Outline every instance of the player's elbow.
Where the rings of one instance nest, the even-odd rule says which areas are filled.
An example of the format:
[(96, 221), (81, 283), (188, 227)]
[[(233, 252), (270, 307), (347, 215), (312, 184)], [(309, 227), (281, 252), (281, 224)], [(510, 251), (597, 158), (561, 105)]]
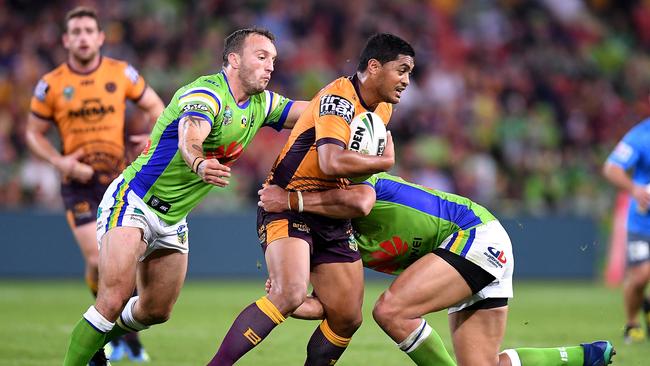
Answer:
[(332, 176), (340, 176), (341, 172), (341, 168), (342, 168), (337, 159), (320, 159), (320, 156), (319, 158), (319, 167), (322, 172), (327, 175)]
[(348, 203), (352, 205), (352, 210), (353, 208), (355, 217), (364, 217), (369, 214), (373, 207), (375, 202), (375, 198), (371, 195), (364, 194), (362, 195), (358, 195), (355, 199)]
[(617, 167), (614, 165), (608, 162), (606, 162), (603, 166), (601, 172), (602, 176), (611, 181), (616, 173), (616, 171)]

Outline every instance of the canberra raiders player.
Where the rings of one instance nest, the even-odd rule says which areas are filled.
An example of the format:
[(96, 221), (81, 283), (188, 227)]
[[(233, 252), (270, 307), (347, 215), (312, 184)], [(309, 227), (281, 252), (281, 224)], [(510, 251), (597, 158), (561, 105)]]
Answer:
[[(139, 331), (167, 320), (183, 284), (187, 266), (188, 240), (187, 215), (214, 186), (223, 187), (227, 185), (231, 166), (261, 127), (270, 126), (279, 129), (293, 126), (307, 102), (295, 102), (265, 89), (270, 79), (276, 54), (273, 34), (262, 29), (244, 29), (235, 32), (226, 39), (223, 57), (224, 67), (221, 73), (201, 77), (178, 91), (157, 122), (151, 134), (149, 146), (108, 188), (98, 210), (97, 237), (100, 242), (99, 269), (99, 291), (96, 303), (89, 308), (73, 330), (64, 365), (85, 365), (97, 349), (115, 337), (128, 332)], [(136, 281), (137, 272), (139, 297), (131, 297)]]
[[(466, 198), (416, 185), (386, 173), (375, 174), (362, 184), (345, 189), (302, 193), (302, 206), (304, 211), (339, 218), (352, 218), (356, 241), (366, 267), (398, 276), (376, 302), (373, 315), (379, 325), (417, 365), (502, 365), (525, 366), (536, 365), (601, 366), (609, 363), (614, 352), (610, 343), (605, 341), (594, 342), (572, 347), (509, 350), (499, 353), (500, 345), (505, 332), (508, 298), (513, 297), (512, 280), (514, 261), (510, 238), (498, 221), (488, 210)], [(450, 326), (456, 361), (447, 353), (438, 334), (427, 323), (421, 316), (448, 308)], [(266, 186), (260, 192), (260, 206), (269, 212), (286, 211), (291, 194), (275, 186)], [(293, 314), (297, 317), (311, 319), (322, 317), (323, 309), (317, 298), (310, 298)]]

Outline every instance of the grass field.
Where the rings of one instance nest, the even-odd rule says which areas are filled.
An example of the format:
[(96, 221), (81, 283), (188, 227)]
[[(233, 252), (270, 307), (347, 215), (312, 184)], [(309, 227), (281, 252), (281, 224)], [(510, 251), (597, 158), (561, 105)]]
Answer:
[[(608, 339), (614, 342), (618, 353), (613, 364), (623, 366), (650, 365), (650, 343), (624, 346), (621, 335), (623, 322), (621, 290), (613, 290), (589, 283), (535, 283), (519, 282), (514, 289), (516, 297), (510, 304), (510, 314), (504, 348), (568, 345), (599, 339)], [(68, 335), (75, 323), (91, 303), (91, 298), (81, 281), (0, 281), (0, 366), (30, 366), (61, 365)], [(169, 322), (144, 332), (141, 337), (152, 357), (152, 365), (205, 365), (214, 353), (234, 318), (243, 307), (262, 295), (263, 283), (232, 281), (194, 281), (186, 284)], [(373, 321), (370, 312), (375, 299), (385, 286), (386, 282), (370, 282), (367, 287), (364, 309), (365, 321), (338, 365), (409, 365), (410, 361), (378, 327)], [(290, 319), (272, 333), (270, 337), (240, 361), (239, 365), (303, 365), (306, 343), (317, 323)], [(440, 313), (426, 317), (430, 323), (441, 335), (449, 347), (449, 335), (445, 314)], [(115, 364), (127, 366), (131, 363), (124, 361)]]

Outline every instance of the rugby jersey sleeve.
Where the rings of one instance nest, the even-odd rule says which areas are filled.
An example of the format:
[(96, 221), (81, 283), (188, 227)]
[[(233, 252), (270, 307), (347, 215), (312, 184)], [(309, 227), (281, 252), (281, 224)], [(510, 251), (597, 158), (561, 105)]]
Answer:
[(355, 106), (349, 99), (339, 94), (325, 92), (319, 99), (318, 109), (314, 111), (315, 126), (316, 138), (316, 147), (326, 144), (334, 144), (346, 149), (350, 134), (350, 124), (355, 114)]
[(54, 116), (54, 103), (53, 92), (49, 80), (44, 77), (36, 84), (30, 103), (30, 112), (41, 119), (49, 120), (53, 120)]
[(642, 145), (640, 130), (636, 128), (630, 130), (618, 144), (608, 157), (606, 162), (619, 166), (625, 170), (628, 170), (636, 165), (640, 158), (640, 153)]
[(131, 100), (136, 101), (136, 102), (143, 96), (146, 89), (146, 83), (144, 79), (132, 65), (124, 63), (123, 75), (126, 79), (126, 97)]
[(178, 105), (180, 112), (180, 118), (187, 116), (195, 116), (203, 118), (209, 121), (212, 126), (222, 107), (222, 99), (219, 94), (219, 92), (207, 86), (196, 86), (187, 89), (178, 96)]
[(376, 185), (379, 179), (379, 175), (377, 174), (373, 174), (362, 183), (371, 187), (376, 190)]
[(270, 127), (278, 131), (281, 131), (294, 101), (270, 90), (264, 90), (265, 105), (265, 119), (262, 125)]

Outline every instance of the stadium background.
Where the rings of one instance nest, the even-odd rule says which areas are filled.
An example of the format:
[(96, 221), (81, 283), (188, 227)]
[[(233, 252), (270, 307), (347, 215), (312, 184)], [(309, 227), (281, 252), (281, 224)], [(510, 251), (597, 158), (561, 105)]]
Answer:
[[(607, 338), (620, 342), (623, 320), (620, 290), (602, 287), (600, 276), (606, 256), (615, 192), (599, 175), (603, 160), (627, 129), (649, 114), (650, 68), (650, 1), (556, 0), (305, 1), (301, 0), (246, 1), (142, 1), (83, 1), (98, 10), (107, 38), (102, 53), (131, 62), (167, 103), (175, 90), (198, 76), (219, 71), (223, 38), (236, 28), (259, 25), (275, 32), (279, 55), (269, 88), (295, 99), (309, 99), (322, 86), (340, 75), (351, 75), (366, 37), (377, 31), (393, 32), (412, 42), (416, 50), (416, 67), (411, 83), (395, 111), (390, 127), (396, 140), (398, 160), (394, 173), (419, 183), (468, 196), (502, 216), (513, 236), (519, 276), (546, 280), (519, 284), (505, 344), (533, 346)], [(0, 346), (0, 365), (58, 364), (67, 331), (90, 300), (82, 285), (82, 261), (63, 218), (58, 179), (55, 170), (29, 155), (23, 136), (31, 94), (39, 77), (66, 59), (60, 36), (64, 13), (80, 2), (70, 1), (0, 0), (0, 226), (4, 256), (0, 272), (0, 338), (13, 340)], [(188, 337), (186, 347), (197, 348), (196, 355), (156, 364), (196, 364), (206, 360), (239, 308), (256, 297), (264, 274), (262, 257), (256, 243), (252, 217), (258, 189), (287, 135), (264, 130), (235, 166), (233, 184), (226, 190), (215, 190), (190, 220), (194, 220), (190, 277), (210, 280), (190, 282), (173, 317), (183, 318), (193, 312), (206, 315), (164, 325), (145, 339), (164, 351), (176, 331)], [(389, 348), (379, 361), (401, 356), (366, 315), (366, 328), (373, 333), (358, 346)], [(27, 337), (46, 333), (48, 326), (58, 327), (57, 333), (44, 340), (45, 356), (29, 354)], [(626, 345), (620, 356), (623, 365), (642, 365), (644, 350)], [(258, 357), (277, 357), (271, 348), (294, 337), (307, 338), (312, 325), (306, 331), (272, 341)], [(368, 362), (368, 353), (352, 347), (342, 366)], [(128, 112), (130, 133), (143, 132), (142, 116), (132, 107)], [(41, 310), (24, 304), (48, 302), (49, 313), (41, 319), (33, 315)], [(371, 284), (365, 308), (370, 307), (382, 285)], [(289, 347), (297, 356), (282, 362), (298, 363), (304, 347)], [(27, 330), (20, 321), (27, 317), (36, 329)], [(243, 290), (243, 296), (223, 297)], [(437, 329), (445, 329), (443, 315)]]

